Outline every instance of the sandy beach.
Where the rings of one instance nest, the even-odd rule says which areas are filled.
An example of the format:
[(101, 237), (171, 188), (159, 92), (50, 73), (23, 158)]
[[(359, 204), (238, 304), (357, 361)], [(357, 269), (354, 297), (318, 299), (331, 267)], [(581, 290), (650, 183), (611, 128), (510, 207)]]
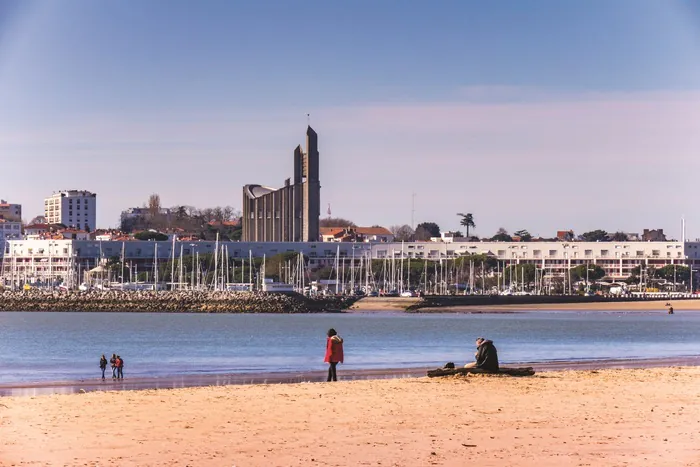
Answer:
[(484, 376), (353, 381), (340, 382), (211, 387), (0, 398), (0, 465), (63, 465), (114, 466), (137, 465), (221, 466), (366, 465), (399, 466), (428, 465), (461, 466), (477, 461), (479, 466), (659, 465), (688, 466), (700, 464), (700, 367), (547, 372), (524, 378)]

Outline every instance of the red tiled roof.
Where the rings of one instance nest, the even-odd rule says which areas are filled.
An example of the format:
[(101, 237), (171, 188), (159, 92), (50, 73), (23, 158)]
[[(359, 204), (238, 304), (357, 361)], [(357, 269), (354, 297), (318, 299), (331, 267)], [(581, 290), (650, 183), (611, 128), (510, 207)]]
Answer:
[(391, 231), (383, 227), (358, 227), (354, 229), (358, 234), (367, 235), (392, 235)]

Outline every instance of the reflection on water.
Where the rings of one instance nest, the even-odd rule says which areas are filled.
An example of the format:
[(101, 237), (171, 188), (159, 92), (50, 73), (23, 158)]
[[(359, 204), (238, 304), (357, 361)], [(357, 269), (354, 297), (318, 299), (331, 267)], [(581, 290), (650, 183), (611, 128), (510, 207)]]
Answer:
[[(125, 360), (125, 378), (242, 373), (304, 372), (324, 369), (325, 332), (332, 326), (345, 338), (346, 363), (340, 370), (439, 366), (450, 360), (460, 364), (473, 359), (475, 337), (482, 336), (494, 339), (503, 362), (622, 358), (674, 357), (700, 354), (700, 313), (682, 312), (671, 315), (663, 313), (595, 313), (548, 312), (505, 314), (331, 314), (295, 315), (88, 313), (4, 313), (0, 314), (0, 383), (40, 381), (72, 381), (86, 379), (93, 385), (99, 374), (98, 362), (101, 354), (119, 353)], [(169, 377), (168, 386), (175, 384)]]

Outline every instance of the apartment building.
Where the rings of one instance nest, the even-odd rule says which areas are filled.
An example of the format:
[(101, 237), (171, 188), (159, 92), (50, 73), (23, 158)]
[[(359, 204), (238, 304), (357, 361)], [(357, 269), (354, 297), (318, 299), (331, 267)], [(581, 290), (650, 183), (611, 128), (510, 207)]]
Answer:
[[(700, 242), (475, 242), (445, 243), (422, 242), (386, 243), (316, 242), (218, 242), (231, 258), (268, 257), (287, 252), (302, 253), (309, 258), (309, 268), (341, 264), (346, 268), (357, 267), (363, 259), (423, 259), (439, 262), (477, 254), (485, 254), (497, 259), (503, 267), (521, 264), (534, 264), (547, 276), (563, 276), (569, 269), (582, 264), (593, 264), (605, 269), (608, 279), (619, 280), (629, 277), (637, 266), (658, 268), (674, 264), (690, 266), (695, 270), (700, 269)], [(175, 257), (214, 253), (217, 242), (209, 241), (124, 241), (70, 240), (10, 240), (0, 270), (6, 282), (10, 278), (63, 279), (79, 270), (85, 271), (95, 267), (108, 258), (123, 256), (126, 262), (142, 271), (151, 271), (157, 255), (159, 263)]]
[(81, 230), (90, 231), (96, 229), (96, 194), (88, 191), (70, 190), (66, 191), (60, 191), (45, 199), (45, 216), (48, 224), (62, 224), (69, 227)]
[(19, 204), (15, 204), (9, 203), (4, 200), (0, 200), (0, 219), (12, 221), (16, 221), (21, 222), (22, 216), (22, 206)]

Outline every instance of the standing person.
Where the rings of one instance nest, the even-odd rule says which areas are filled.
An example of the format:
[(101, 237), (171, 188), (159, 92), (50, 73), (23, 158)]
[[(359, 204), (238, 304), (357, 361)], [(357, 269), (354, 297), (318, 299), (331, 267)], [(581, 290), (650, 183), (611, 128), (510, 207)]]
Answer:
[(116, 359), (117, 373), (117, 379), (123, 379), (123, 373), (124, 361), (118, 354)]
[(475, 354), (475, 362), (470, 363), (465, 365), (465, 368), (478, 368), (484, 370), (496, 372), (499, 370), (499, 365), (496, 347), (494, 346), (493, 342), (482, 337), (476, 339), (477, 352)]
[(332, 328), (327, 331), (327, 338), (326, 351), (324, 361), (329, 364), (327, 381), (337, 381), (336, 368), (338, 363), (343, 363), (344, 359), (343, 344), (343, 340), (337, 333), (335, 329)]
[(102, 374), (102, 380), (105, 380), (105, 373), (107, 365), (107, 360), (104, 354), (102, 354), (99, 364)]
[(112, 371), (112, 379), (116, 379), (117, 375), (116, 358), (117, 358), (116, 354), (113, 354), (110, 360), (110, 363)]

